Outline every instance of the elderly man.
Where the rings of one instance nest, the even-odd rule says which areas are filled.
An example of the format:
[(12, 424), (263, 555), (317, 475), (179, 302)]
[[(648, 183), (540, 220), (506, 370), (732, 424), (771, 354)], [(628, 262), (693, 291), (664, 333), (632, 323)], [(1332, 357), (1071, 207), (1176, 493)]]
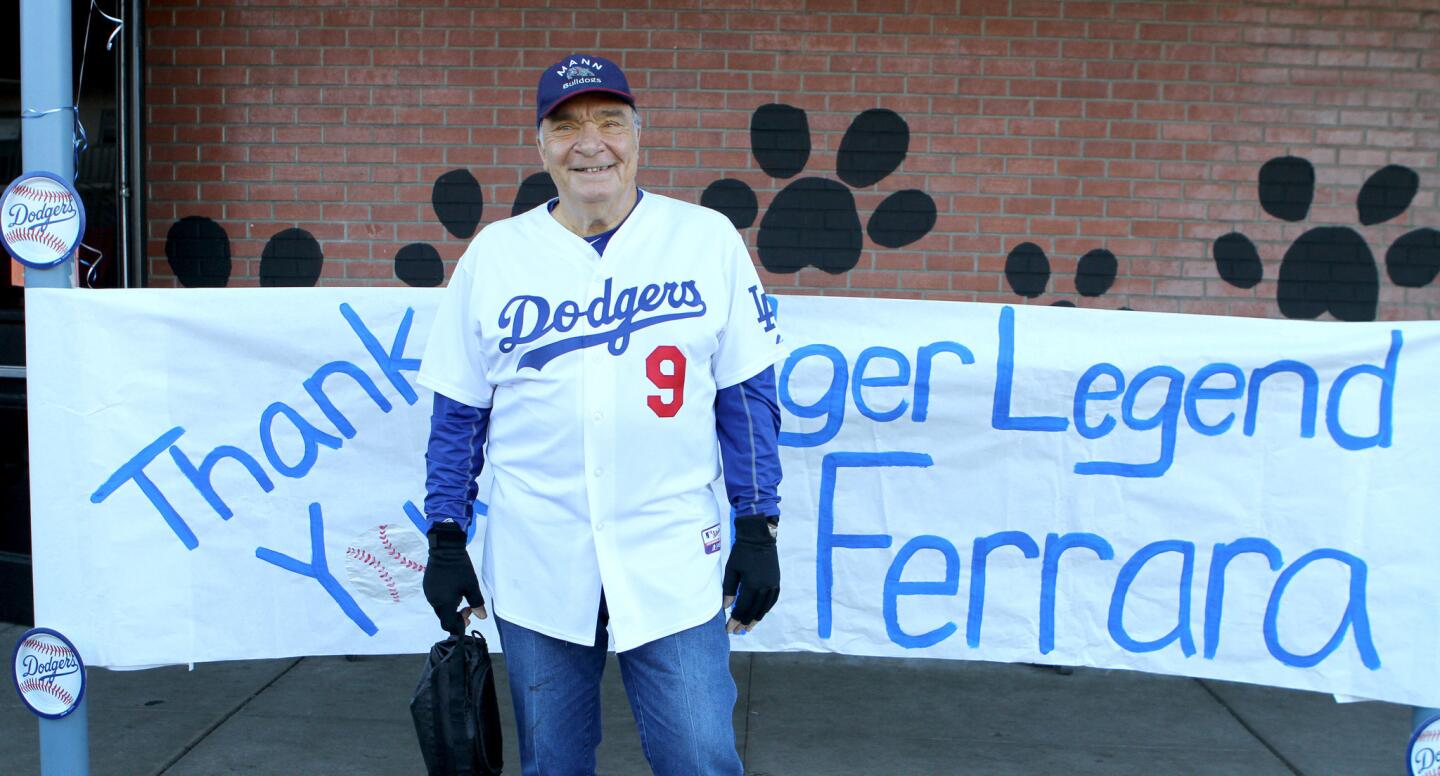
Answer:
[[(728, 666), (728, 632), (743, 632), (760, 621), (779, 595), (777, 409), (773, 365), (782, 353), (774, 318), (741, 237), (721, 214), (636, 188), (641, 123), (627, 79), (618, 66), (602, 57), (575, 55), (543, 71), (537, 91), (537, 147), (559, 198), (481, 230), (461, 259), (434, 322), (418, 381), (436, 392), (429, 447), (426, 508), (431, 549), (423, 587), (444, 628), (457, 633), (467, 612), (487, 616), (464, 541), (482, 461), (493, 471), (482, 566), (510, 674), (524, 774), (593, 773), (601, 734), (599, 690), (610, 631), (645, 755), (659, 774), (740, 774), (731, 720), (736, 691)], [(723, 466), (725, 488), (734, 511), (734, 542), (721, 571), (721, 512), (711, 488)]]

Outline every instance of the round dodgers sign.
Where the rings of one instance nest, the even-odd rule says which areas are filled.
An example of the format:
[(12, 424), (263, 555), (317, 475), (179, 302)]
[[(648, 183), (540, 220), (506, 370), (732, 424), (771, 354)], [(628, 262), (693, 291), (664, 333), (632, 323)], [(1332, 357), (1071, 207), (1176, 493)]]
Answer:
[(1415, 730), (1411, 737), (1407, 751), (1408, 757), (1408, 773), (1412, 776), (1440, 776), (1440, 715), (1431, 717)]
[(34, 628), (22, 635), (15, 648), (13, 657), (14, 683), (22, 701), (36, 715), (52, 719), (63, 717), (72, 712), (83, 697), (85, 686), (85, 671), (78, 652), (70, 641), (58, 632), (47, 628)]
[(31, 171), (14, 180), (0, 197), (0, 240), (11, 256), (24, 265), (35, 268), (55, 267), (69, 257), (83, 237), (85, 222), (84, 207), (77, 192), (69, 182), (49, 172)]

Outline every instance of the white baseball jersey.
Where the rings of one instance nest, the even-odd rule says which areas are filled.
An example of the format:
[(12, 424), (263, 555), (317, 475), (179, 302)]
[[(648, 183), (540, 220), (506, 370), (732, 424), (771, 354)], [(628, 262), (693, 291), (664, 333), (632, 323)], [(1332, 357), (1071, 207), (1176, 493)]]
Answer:
[(543, 206), (484, 228), (462, 256), (434, 321), (417, 382), (464, 404), (491, 408), (485, 463), (493, 472), (481, 575), (492, 612), (509, 622), (567, 641), (591, 646), (603, 584), (616, 651), (627, 650), (710, 620), (721, 607), (720, 509), (710, 486), (721, 473), (714, 411), (715, 391), (747, 380), (782, 357), (778, 330), (743, 241), (723, 214), (647, 192), (599, 257), (586, 241), (561, 226)]

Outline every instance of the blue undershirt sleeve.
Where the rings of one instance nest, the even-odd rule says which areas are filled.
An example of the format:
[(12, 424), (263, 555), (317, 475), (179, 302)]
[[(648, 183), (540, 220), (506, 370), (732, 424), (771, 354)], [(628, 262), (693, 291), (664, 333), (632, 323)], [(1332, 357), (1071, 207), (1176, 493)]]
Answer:
[(744, 382), (717, 391), (715, 403), (716, 425), (728, 498), (737, 515), (754, 515), (779, 516), (778, 487), (782, 476), (778, 452), (778, 435), (781, 423), (776, 390), (775, 370), (772, 365)]
[(490, 408), (476, 408), (451, 399), (437, 392), (433, 403), (430, 434), (426, 454), (427, 476), (426, 480), (425, 515), (430, 523), (451, 519), (467, 531), (473, 516), (473, 504), (478, 492), (477, 477), (483, 465), (483, 452), (490, 413)]

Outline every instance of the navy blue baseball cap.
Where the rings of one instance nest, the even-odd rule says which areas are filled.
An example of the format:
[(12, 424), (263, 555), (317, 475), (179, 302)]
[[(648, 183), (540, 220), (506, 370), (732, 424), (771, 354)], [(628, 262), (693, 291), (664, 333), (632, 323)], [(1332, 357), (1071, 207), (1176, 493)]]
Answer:
[(542, 123), (544, 118), (561, 103), (577, 95), (592, 92), (601, 92), (614, 95), (633, 107), (635, 100), (625, 75), (618, 65), (607, 59), (597, 56), (574, 54), (556, 63), (542, 72), (537, 89), (537, 104), (536, 117), (537, 127)]

